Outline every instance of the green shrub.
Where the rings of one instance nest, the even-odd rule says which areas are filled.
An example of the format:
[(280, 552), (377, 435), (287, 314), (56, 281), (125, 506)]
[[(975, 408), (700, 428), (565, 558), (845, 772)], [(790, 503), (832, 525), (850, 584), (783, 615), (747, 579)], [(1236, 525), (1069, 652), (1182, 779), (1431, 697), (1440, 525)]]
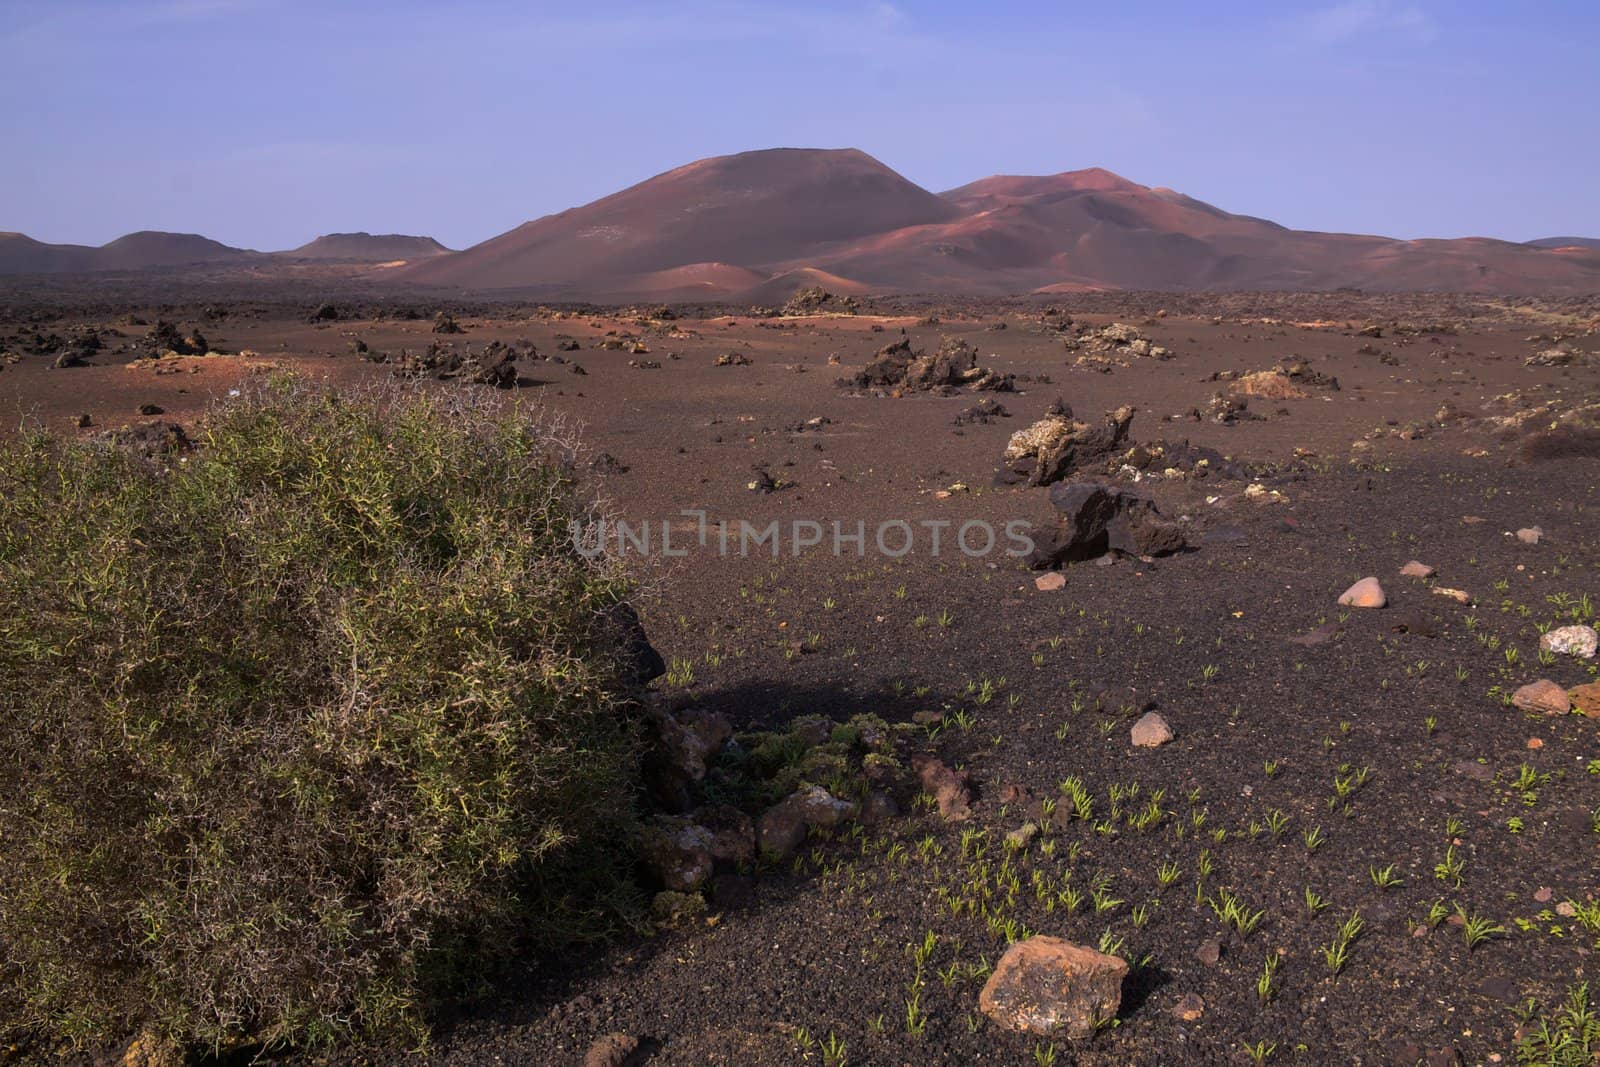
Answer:
[(535, 418), (478, 400), (394, 392), (341, 397), (280, 380), (212, 413), (194, 433), (195, 451), (159, 466), (110, 446), (25, 432), (0, 447), (0, 1033), (112, 1041), (141, 1028), (186, 1043), (312, 1043), (392, 1030), (421, 1035), (431, 1007), (516, 950), (603, 931), (622, 914), (636, 762), (634, 733), (620, 710), (625, 668), (614, 612), (629, 590), (612, 562), (584, 560), (571, 546), (568, 522), (586, 511), (556, 434)]

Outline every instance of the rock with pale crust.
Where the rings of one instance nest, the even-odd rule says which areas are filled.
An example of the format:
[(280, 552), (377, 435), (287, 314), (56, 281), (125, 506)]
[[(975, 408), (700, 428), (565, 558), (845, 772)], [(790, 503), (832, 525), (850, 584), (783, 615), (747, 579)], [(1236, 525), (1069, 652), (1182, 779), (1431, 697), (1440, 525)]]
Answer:
[(1434, 576), (1436, 572), (1435, 568), (1416, 560), (1407, 562), (1401, 569), (1399, 573), (1403, 576), (1426, 579)]
[(1131, 732), (1131, 740), (1134, 747), (1156, 748), (1173, 740), (1175, 734), (1168, 722), (1159, 713), (1152, 711), (1143, 715), (1133, 726)]
[(1342, 606), (1365, 608), (1384, 608), (1387, 603), (1386, 595), (1376, 577), (1366, 577), (1354, 584), (1339, 597), (1338, 603)]
[(1539, 644), (1541, 651), (1546, 651), (1556, 654), (1568, 655), (1583, 659), (1593, 659), (1600, 644), (1600, 636), (1594, 627), (1583, 625), (1571, 625), (1548, 631), (1541, 636)]

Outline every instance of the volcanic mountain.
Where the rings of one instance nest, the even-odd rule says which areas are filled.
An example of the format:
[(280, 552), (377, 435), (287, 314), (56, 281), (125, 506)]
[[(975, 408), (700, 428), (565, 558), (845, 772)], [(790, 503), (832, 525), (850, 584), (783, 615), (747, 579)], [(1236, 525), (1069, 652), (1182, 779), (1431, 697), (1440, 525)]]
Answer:
[(295, 249), (276, 254), (287, 258), (314, 260), (378, 263), (419, 260), (448, 253), (452, 251), (431, 237), (396, 234), (375, 235), (364, 232), (326, 234)]
[(0, 233), (0, 274), (86, 273), (100, 271), (137, 271), (208, 264), (244, 263), (259, 258), (260, 253), (230, 247), (199, 235), (140, 230), (98, 247), (68, 244), (48, 244), (15, 232)]
[(569, 287), (589, 293), (651, 290), (657, 273), (702, 264), (719, 264), (758, 270), (772, 263), (794, 261), (801, 265), (880, 234), (956, 220), (961, 208), (919, 187), (858, 150), (775, 149), (707, 159), (680, 167), (593, 203), (535, 220), (465, 251), (410, 268), (398, 275), (408, 281), (476, 289), (544, 287)]
[(1105, 288), (1154, 289), (1323, 289), (1350, 287), (1395, 290), (1514, 291), (1590, 291), (1600, 288), (1600, 253), (1476, 238), (1416, 241), (1292, 230), (1258, 217), (1234, 214), (1169, 189), (1144, 186), (1099, 168), (1045, 176), (993, 176), (935, 196), (857, 150), (776, 149), (708, 159), (678, 168), (588, 205), (533, 221), (472, 248), (399, 270), (396, 280), (473, 290), (512, 289), (601, 298), (700, 295), (707, 299), (773, 295), (822, 271), (850, 291), (1015, 292)]

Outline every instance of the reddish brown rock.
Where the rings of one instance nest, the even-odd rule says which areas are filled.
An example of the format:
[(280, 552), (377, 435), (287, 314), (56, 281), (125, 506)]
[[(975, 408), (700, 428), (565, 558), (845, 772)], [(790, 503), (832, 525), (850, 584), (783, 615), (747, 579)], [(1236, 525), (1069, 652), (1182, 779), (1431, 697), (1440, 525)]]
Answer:
[(922, 754), (913, 757), (912, 764), (924, 789), (936, 799), (941, 816), (948, 821), (962, 821), (970, 817), (971, 790), (966, 772), (953, 770), (940, 760), (930, 755)]
[(1077, 1039), (1090, 1037), (1100, 1024), (1115, 1017), (1121, 1002), (1121, 987), (1129, 969), (1126, 961), (1059, 938), (1039, 936), (1014, 944), (999, 961), (980, 994), (979, 1009), (1003, 1029), (1045, 1036), (1063, 1035)]
[(1547, 679), (1542, 679), (1519, 688), (1513, 695), (1512, 702), (1518, 708), (1529, 712), (1548, 715), (1565, 715), (1571, 706), (1566, 689)]
[(1583, 685), (1577, 686), (1568, 691), (1568, 697), (1572, 706), (1580, 713), (1592, 719), (1600, 719), (1600, 682), (1592, 682)]
[(1400, 569), (1400, 574), (1404, 576), (1425, 579), (1433, 577), (1436, 572), (1435, 568), (1416, 560), (1411, 560)]

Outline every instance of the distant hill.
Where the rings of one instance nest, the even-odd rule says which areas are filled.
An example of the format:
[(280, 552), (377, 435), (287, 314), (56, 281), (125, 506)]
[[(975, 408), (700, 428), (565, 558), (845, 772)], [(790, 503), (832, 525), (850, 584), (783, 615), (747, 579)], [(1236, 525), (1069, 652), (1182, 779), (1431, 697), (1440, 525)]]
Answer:
[(97, 250), (88, 246), (43, 243), (18, 232), (0, 232), (0, 275), (19, 274), (42, 274), (91, 270), (92, 257)]
[(1045, 176), (992, 176), (935, 196), (857, 150), (775, 149), (714, 158), (689, 164), (587, 205), (535, 220), (467, 250), (396, 270), (396, 281), (477, 290), (520, 289), (598, 298), (693, 292), (712, 298), (769, 298), (807, 277), (827, 277), (838, 290), (996, 293), (1114, 288), (1187, 290), (1364, 288), (1386, 290), (1563, 292), (1600, 290), (1600, 251), (1587, 241), (1582, 251), (1477, 238), (1405, 241), (1382, 237), (1296, 231), (1253, 216), (1232, 213), (1169, 189), (1144, 186), (1099, 167)]
[(200, 265), (244, 263), (260, 258), (260, 253), (230, 247), (198, 235), (139, 230), (99, 247), (43, 243), (19, 233), (0, 233), (0, 274), (88, 273), (102, 271), (132, 271)]
[(1600, 251), (1600, 238), (1566, 237), (1550, 237), (1527, 242), (1531, 246), (1543, 248), (1578, 248)]
[(325, 234), (304, 245), (276, 255), (294, 259), (382, 263), (404, 260), (408, 261), (424, 259), (453, 251), (431, 237), (394, 234), (375, 235), (364, 232)]

